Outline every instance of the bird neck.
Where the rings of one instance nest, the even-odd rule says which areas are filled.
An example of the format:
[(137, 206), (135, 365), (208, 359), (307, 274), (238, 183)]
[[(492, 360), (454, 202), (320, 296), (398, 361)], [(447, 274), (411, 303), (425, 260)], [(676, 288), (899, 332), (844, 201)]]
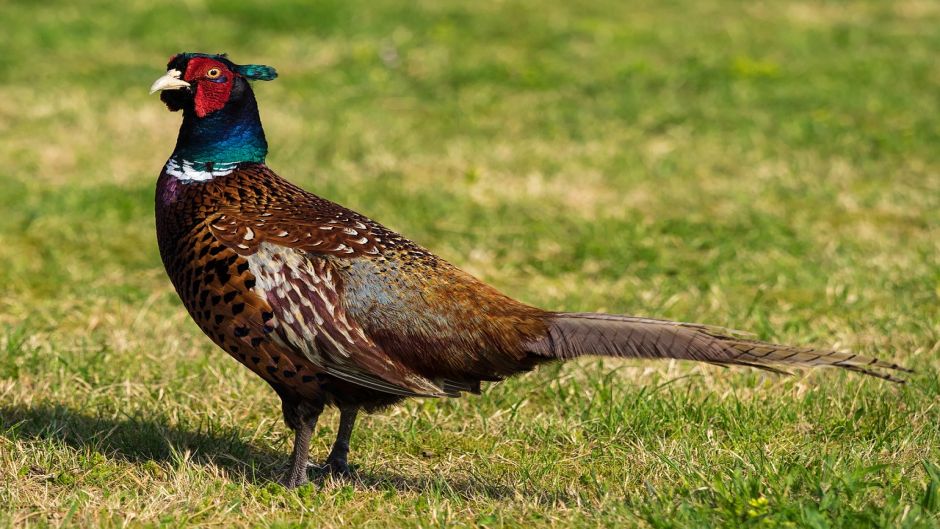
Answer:
[(197, 116), (193, 108), (185, 109), (175, 149), (168, 163), (173, 162), (180, 166), (187, 164), (212, 171), (213, 167), (233, 166), (239, 163), (264, 163), (267, 152), (267, 145), (256, 102), (252, 92), (248, 89), (229, 100), (224, 107), (203, 117)]

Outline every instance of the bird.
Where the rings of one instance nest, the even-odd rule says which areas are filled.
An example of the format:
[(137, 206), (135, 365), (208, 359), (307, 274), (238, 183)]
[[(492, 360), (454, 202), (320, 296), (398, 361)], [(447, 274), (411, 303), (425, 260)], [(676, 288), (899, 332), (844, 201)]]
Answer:
[(338, 436), (320, 469), (335, 476), (349, 475), (349, 442), (358, 413), (376, 412), (411, 397), (449, 397), (481, 393), (481, 383), (499, 381), (551, 362), (565, 361), (588, 355), (620, 358), (692, 360), (725, 366), (747, 366), (784, 374), (789, 367), (833, 366), (895, 382), (911, 370), (889, 361), (831, 349), (782, 345), (759, 341), (752, 335), (715, 326), (624, 315), (543, 310), (511, 298), (380, 223), (292, 184), (266, 166), (267, 145), (252, 82), (274, 80), (278, 73), (271, 66), (235, 63), (225, 54), (183, 52), (170, 57), (165, 73), (150, 86), (170, 111), (183, 111), (176, 145), (157, 179), (155, 203), (157, 242), (164, 267), (186, 310), (201, 330), (225, 352), (267, 382), (280, 399), (284, 422), (295, 438), (282, 484), (289, 489), (307, 483), (311, 435), (325, 406), (339, 408)]

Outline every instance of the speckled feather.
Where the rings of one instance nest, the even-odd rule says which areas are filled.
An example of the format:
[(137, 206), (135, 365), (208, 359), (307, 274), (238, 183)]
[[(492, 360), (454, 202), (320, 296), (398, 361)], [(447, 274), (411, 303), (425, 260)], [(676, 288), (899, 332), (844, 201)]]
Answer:
[(344, 398), (320, 387), (322, 381), (345, 382), (372, 391), (359, 391), (360, 398), (389, 400), (388, 395), (454, 396), (461, 391), (478, 391), (480, 381), (498, 380), (546, 361), (592, 354), (615, 356), (684, 358), (720, 364), (735, 364), (771, 368), (774, 364), (835, 365), (868, 373), (868, 366), (894, 368), (898, 366), (840, 353), (791, 348), (747, 340), (710, 327), (623, 316), (551, 313), (512, 300), (382, 225), (282, 180), (263, 164), (244, 164), (229, 174), (200, 184), (174, 183), (168, 174), (160, 177), (164, 194), (172, 187), (172, 199), (158, 206), (161, 251), (175, 286), (198, 324), (219, 346), (278, 388), (303, 396), (326, 391), (330, 401)]
[(183, 184), (168, 174), (161, 175), (157, 206), (159, 243), (168, 272), (185, 305), (202, 329), (222, 348), (271, 383), (302, 395), (315, 392), (316, 373), (394, 395), (455, 395), (460, 391), (478, 391), (480, 380), (498, 380), (544, 360), (525, 351), (522, 345), (545, 333), (542, 311), (511, 300), (404, 238), (365, 217), (297, 188), (259, 164), (248, 164), (225, 176), (200, 184)]

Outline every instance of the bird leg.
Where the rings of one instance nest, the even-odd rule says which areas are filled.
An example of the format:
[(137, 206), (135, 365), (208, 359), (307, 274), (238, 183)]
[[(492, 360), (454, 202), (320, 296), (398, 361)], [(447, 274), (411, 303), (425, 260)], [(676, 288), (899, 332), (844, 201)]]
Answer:
[(330, 453), (323, 466), (323, 469), (335, 475), (346, 475), (350, 474), (347, 458), (350, 446), (349, 444), (351, 435), (358, 412), (358, 407), (345, 407), (340, 409), (340, 421), (337, 436)]
[(319, 416), (323, 409), (322, 403), (316, 403), (308, 401), (297, 401), (282, 399), (282, 408), (286, 424), (296, 433), (288, 471), (279, 482), (287, 488), (294, 488), (307, 483), (307, 465), (309, 454), (309, 445), (313, 430), (316, 425)]

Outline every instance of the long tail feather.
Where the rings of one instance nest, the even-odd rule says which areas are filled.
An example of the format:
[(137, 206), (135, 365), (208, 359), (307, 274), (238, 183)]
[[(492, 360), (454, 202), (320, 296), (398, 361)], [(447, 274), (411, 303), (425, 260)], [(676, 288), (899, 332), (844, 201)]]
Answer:
[(808, 367), (834, 366), (899, 383), (905, 382), (891, 372), (911, 373), (910, 369), (875, 358), (844, 352), (774, 344), (752, 339), (737, 331), (703, 325), (635, 317), (592, 313), (556, 313), (549, 317), (547, 334), (540, 339), (529, 344), (531, 351), (536, 355), (564, 360), (586, 355), (593, 355), (617, 357), (686, 359), (721, 365), (744, 365), (786, 374), (781, 366)]

